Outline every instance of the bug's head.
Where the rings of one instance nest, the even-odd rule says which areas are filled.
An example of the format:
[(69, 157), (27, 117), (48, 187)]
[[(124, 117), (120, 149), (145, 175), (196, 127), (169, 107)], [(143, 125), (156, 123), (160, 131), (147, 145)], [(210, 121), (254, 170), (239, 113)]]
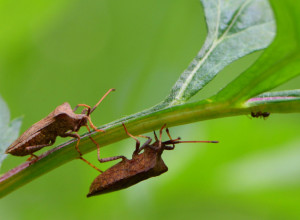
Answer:
[(83, 109), (84, 110), (80, 113), (83, 114), (87, 116), (90, 116), (91, 112), (91, 109), (90, 108), (87, 108)]
[(267, 117), (270, 116), (270, 112), (264, 112), (262, 113), (263, 117)]
[(76, 116), (79, 116), (77, 120), (76, 125), (74, 130), (75, 132), (79, 131), (79, 129), (83, 126), (87, 126), (88, 121), (88, 117), (84, 114), (81, 114)]

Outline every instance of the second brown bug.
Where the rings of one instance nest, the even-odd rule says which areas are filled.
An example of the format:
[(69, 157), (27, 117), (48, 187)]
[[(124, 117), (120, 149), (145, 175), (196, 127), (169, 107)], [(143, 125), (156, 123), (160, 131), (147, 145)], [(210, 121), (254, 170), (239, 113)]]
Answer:
[[(72, 137), (77, 138), (76, 149), (79, 154), (81, 159), (96, 169), (99, 170), (92, 165), (87, 161), (81, 157), (82, 155), (78, 147), (80, 141), (80, 137), (77, 133), (82, 126), (84, 126), (90, 131), (88, 125), (88, 121), (91, 128), (102, 133), (103, 131), (96, 128), (93, 124), (90, 117), (91, 114), (108, 94), (116, 89), (109, 89), (106, 93), (93, 108), (85, 104), (79, 104), (72, 110), (70, 104), (66, 102), (59, 106), (45, 118), (34, 124), (7, 148), (6, 153), (18, 156), (32, 155), (28, 160), (35, 156), (36, 160), (38, 157), (35, 155), (33, 153), (45, 147), (53, 145), (55, 141), (57, 136), (64, 137)], [(81, 106), (85, 107), (81, 114), (75, 114), (76, 109)]]
[[(166, 141), (162, 142), (162, 132), (166, 125), (161, 128), (159, 134), (159, 140), (154, 131), (155, 142), (151, 144), (152, 140), (150, 137), (138, 135), (142, 137), (149, 139), (140, 147), (140, 143), (137, 138), (128, 132), (124, 124), (123, 125), (125, 130), (127, 134), (131, 137), (136, 140), (136, 148), (132, 155), (132, 159), (130, 160), (123, 156), (118, 156), (104, 159), (100, 159), (103, 161), (101, 162), (115, 160), (120, 158), (123, 160), (108, 169), (97, 177), (92, 183), (87, 197), (98, 195), (115, 191), (127, 188), (142, 181), (152, 177), (158, 176), (167, 171), (168, 169), (161, 157), (164, 150), (172, 150), (175, 148), (175, 144), (182, 143), (218, 143), (218, 141), (180, 141), (180, 138), (174, 139), (171, 138), (168, 128), (165, 129), (170, 139)], [(144, 151), (140, 153), (143, 149)]]

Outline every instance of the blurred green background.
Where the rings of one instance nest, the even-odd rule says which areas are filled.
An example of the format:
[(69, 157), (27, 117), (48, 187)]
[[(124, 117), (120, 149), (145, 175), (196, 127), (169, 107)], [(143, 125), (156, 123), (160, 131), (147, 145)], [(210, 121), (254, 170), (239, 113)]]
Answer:
[[(26, 0), (0, 0), (0, 18), (2, 22), (0, 30), (0, 93), (8, 104), (13, 118), (23, 115), (24, 119), (21, 132), (48, 114), (57, 106), (66, 101), (73, 106), (79, 103), (95, 104), (109, 88), (117, 88), (116, 92), (109, 95), (92, 116), (95, 125), (100, 125), (153, 106), (164, 98), (181, 73), (197, 53), (205, 39), (206, 33), (205, 21), (199, 0), (155, 0), (149, 1), (127, 0), (90, 0), (82, 1), (56, 0), (48, 1)], [(251, 119), (245, 115), (240, 117), (219, 119), (190, 124), (169, 129), (174, 137), (180, 136), (185, 140), (220, 140), (219, 145), (199, 144), (181, 144), (173, 151), (165, 152), (163, 156), (169, 168), (168, 172), (159, 177), (150, 179), (126, 190), (87, 199), (86, 195), (90, 184), (98, 173), (79, 160), (73, 161), (35, 180), (2, 199), (0, 203), (0, 219), (10, 219), (155, 219), (300, 219), (300, 159), (299, 114), (280, 115), (276, 113), (266, 120), (260, 119)], [(251, 64), (260, 53), (255, 53), (239, 60), (226, 68), (204, 91), (193, 100), (208, 96), (218, 90)], [(129, 139), (101, 149), (104, 157), (123, 154), (130, 157), (134, 147), (134, 141)], [(1, 172), (5, 172), (23, 162), (26, 158), (9, 156), (3, 165)], [(95, 150), (84, 157), (105, 169), (113, 164), (97, 164)], [(299, 77), (280, 88), (299, 88)], [(58, 138), (57, 143), (62, 143), (67, 139)]]

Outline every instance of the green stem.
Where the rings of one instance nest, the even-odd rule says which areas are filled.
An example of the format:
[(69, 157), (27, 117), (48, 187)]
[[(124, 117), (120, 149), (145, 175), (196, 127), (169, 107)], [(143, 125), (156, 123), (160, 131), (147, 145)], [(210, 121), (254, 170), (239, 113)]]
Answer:
[[(226, 102), (223, 103), (219, 102), (210, 103), (207, 101), (196, 102), (175, 106), (158, 111), (149, 110), (136, 114), (130, 116), (100, 127), (102, 129), (106, 127), (106, 132), (102, 133), (92, 132), (92, 134), (87, 134), (83, 135), (79, 146), (83, 155), (97, 148), (90, 140), (88, 136), (91, 135), (102, 147), (129, 137), (125, 133), (121, 123), (123, 121), (130, 132), (135, 135), (144, 133), (158, 129), (165, 123), (170, 127), (204, 120), (241, 115), (249, 115), (253, 111), (265, 111), (273, 113), (277, 113), (300, 112), (300, 99), (295, 99), (284, 102), (276, 102), (276, 101), (260, 103), (256, 102), (249, 103), (235, 107)], [(75, 140), (71, 140), (55, 148), (48, 151), (40, 156), (38, 161), (30, 165), (26, 162), (8, 172), (0, 177), (0, 197), (3, 197), (40, 176), (74, 159), (78, 159), (78, 154), (75, 148)]]

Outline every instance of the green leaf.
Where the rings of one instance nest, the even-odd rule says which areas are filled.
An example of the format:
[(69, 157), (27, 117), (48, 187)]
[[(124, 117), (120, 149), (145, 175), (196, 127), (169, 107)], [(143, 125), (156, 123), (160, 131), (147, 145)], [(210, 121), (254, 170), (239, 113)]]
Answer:
[(229, 84), (213, 98), (213, 100), (222, 101), (230, 100), (232, 102), (242, 102), (247, 100), (266, 91), (268, 91), (297, 76), (300, 72), (300, 27), (299, 23), (300, 17), (300, 4), (292, 0), (281, 1), (271, 0), (272, 5), (274, 9), (277, 25), (277, 34), (275, 40), (266, 50), (253, 66), (243, 73), (235, 80)]
[(237, 59), (250, 53), (264, 48), (268, 46), (272, 40), (275, 34), (275, 25), (271, 8), (267, 0), (232, 0), (228, 1), (212, 0), (201, 0), (205, 13), (208, 30), (208, 34), (204, 45), (198, 54), (187, 68), (182, 74), (172, 89), (171, 93), (164, 102), (164, 105), (171, 106), (185, 102), (199, 91), (209, 82), (227, 65)]
[(10, 123), (10, 113), (8, 107), (0, 95), (0, 135), (1, 133), (0, 140), (0, 168), (1, 166), (3, 161), (6, 157), (5, 151), (7, 148), (18, 136), (22, 121), (21, 117), (14, 120)]

